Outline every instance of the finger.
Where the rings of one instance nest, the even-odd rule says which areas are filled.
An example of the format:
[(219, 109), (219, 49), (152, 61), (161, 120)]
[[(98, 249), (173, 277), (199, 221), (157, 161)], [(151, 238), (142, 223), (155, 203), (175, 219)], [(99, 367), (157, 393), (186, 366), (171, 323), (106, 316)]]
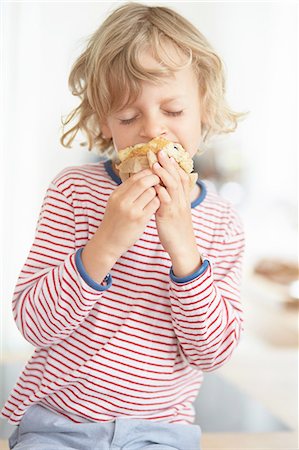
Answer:
[(132, 206), (137, 209), (140, 210), (142, 210), (146, 208), (146, 207), (157, 195), (155, 188), (156, 187), (150, 187), (139, 196), (134, 202)]
[(126, 202), (131, 203), (135, 202), (138, 197), (147, 190), (152, 187), (160, 183), (160, 180), (158, 176), (154, 174), (150, 171), (149, 173), (138, 177), (134, 175), (128, 180), (126, 181), (127, 185), (125, 190), (121, 191), (121, 196), (125, 195)]
[(157, 194), (161, 204), (168, 204), (171, 202), (171, 198), (166, 188), (161, 186), (162, 185), (156, 185), (154, 189)]
[[(155, 169), (160, 169), (160, 174), (170, 181), (172, 179), (167, 175), (167, 171), (175, 180), (179, 181), (179, 177), (175, 167), (171, 163), (171, 161), (167, 153), (162, 150), (160, 151), (159, 151), (157, 155), (158, 159), (158, 163), (155, 165)], [(166, 170), (161, 170), (161, 168), (165, 169)]]
[(161, 166), (167, 170), (176, 180), (179, 180), (179, 178), (176, 166), (173, 164), (172, 163), (171, 159), (175, 160), (171, 156), (171, 158), (163, 151), (159, 151), (158, 154), (158, 160)]
[(139, 179), (152, 174), (152, 171), (148, 168), (146, 169), (144, 169), (132, 175), (120, 185), (118, 189), (124, 188), (122, 189), (125, 190), (127, 189)]
[(158, 197), (156, 195), (146, 206), (144, 209), (144, 211), (148, 218), (149, 218), (158, 211), (158, 210), (160, 206), (160, 202)]
[(127, 177), (115, 190), (115, 194), (120, 195), (121, 195), (125, 192), (127, 192), (131, 185), (139, 179), (152, 174), (152, 171), (148, 168), (140, 171), (139, 172)]
[(189, 197), (190, 193), (190, 179), (189, 174), (186, 173), (180, 166), (172, 156), (170, 159), (172, 165), (174, 165), (180, 177), (186, 197), (190, 198)]
[(176, 171), (176, 175), (175, 176), (163, 167), (157, 162), (153, 164), (153, 172), (157, 175), (158, 175), (161, 180), (161, 181), (168, 191), (171, 198), (174, 198), (177, 193), (179, 190), (183, 190), (181, 183), (181, 181), (179, 175), (176, 170), (177, 169), (171, 169)]

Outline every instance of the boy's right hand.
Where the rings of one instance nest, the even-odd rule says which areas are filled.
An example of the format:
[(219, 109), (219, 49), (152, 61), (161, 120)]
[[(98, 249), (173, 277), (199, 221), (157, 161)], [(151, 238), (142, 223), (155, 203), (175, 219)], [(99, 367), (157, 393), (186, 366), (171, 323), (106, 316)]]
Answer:
[(116, 260), (133, 245), (141, 236), (152, 215), (156, 212), (160, 205), (160, 202), (154, 187), (160, 183), (159, 177), (152, 173), (151, 169), (146, 169), (132, 176), (115, 189), (109, 198), (102, 222), (96, 233), (104, 245), (104, 249), (114, 256)]

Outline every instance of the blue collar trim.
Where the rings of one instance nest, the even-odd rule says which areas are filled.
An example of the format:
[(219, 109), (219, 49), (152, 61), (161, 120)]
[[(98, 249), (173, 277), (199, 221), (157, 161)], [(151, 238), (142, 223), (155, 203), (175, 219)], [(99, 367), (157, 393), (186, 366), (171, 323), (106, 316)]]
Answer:
[(121, 179), (117, 176), (113, 169), (112, 164), (112, 160), (109, 159), (104, 162), (104, 166), (106, 171), (108, 174), (112, 179), (114, 181), (119, 185), (122, 183)]

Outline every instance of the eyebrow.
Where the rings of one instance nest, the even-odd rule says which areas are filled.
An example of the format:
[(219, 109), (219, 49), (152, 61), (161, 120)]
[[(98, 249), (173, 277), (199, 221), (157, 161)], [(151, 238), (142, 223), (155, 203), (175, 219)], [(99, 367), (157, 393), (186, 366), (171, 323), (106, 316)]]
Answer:
[(176, 100), (180, 100), (185, 97), (183, 95), (179, 95), (175, 97), (171, 97), (161, 100), (166, 103), (167, 102), (173, 101)]
[[(184, 99), (184, 95), (180, 95), (176, 96), (170, 97), (161, 100), (162, 104), (167, 103), (169, 103), (173, 101), (178, 101)], [(126, 105), (118, 111), (116, 112), (119, 113), (126, 111), (130, 111), (130, 109), (134, 110), (135, 106), (134, 108), (133, 104), (128, 104), (130, 105)]]

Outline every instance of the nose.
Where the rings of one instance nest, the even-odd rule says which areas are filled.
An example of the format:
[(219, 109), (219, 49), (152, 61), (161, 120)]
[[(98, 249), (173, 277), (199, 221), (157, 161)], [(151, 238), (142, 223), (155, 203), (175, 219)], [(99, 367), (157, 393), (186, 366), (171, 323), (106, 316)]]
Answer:
[(167, 130), (166, 126), (162, 120), (161, 121), (161, 116), (157, 117), (153, 115), (151, 116), (144, 116), (141, 122), (140, 135), (143, 138), (150, 140), (158, 136), (167, 134)]

